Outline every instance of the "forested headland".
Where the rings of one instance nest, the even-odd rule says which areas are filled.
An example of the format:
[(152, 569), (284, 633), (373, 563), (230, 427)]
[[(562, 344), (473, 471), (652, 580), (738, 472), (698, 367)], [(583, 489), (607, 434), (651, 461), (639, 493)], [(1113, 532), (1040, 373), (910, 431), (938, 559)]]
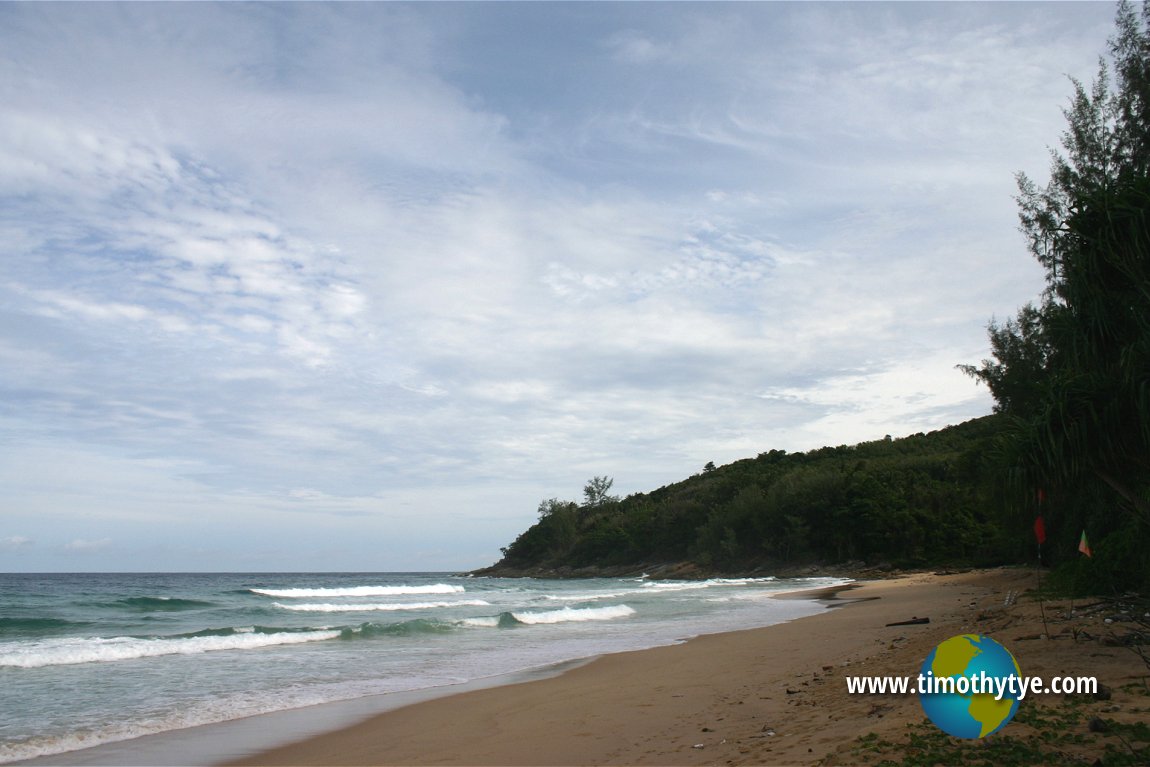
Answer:
[(539, 504), (539, 520), (503, 550), (503, 558), (486, 574), (563, 576), (640, 571), (669, 565), (702, 573), (795, 572), (810, 566), (926, 567), (1038, 562), (1040, 537), (1043, 565), (1055, 568), (1055, 581), (1074, 591), (1109, 593), (1132, 589), (1150, 592), (1150, 4), (1142, 4), (1140, 14), (1125, 0), (1118, 7), (1115, 32), (1090, 86), (1073, 80), (1061, 150), (1054, 150), (1049, 180), (1043, 187), (1019, 173), (1017, 204), (1025, 245), (1045, 271), (1045, 290), (1009, 321), (989, 323), (991, 357), (977, 365), (956, 363), (994, 395), (994, 414), (927, 434), (796, 453), (773, 450), (719, 468), (708, 465), (700, 474), (657, 490), (620, 499), (610, 495), (611, 480), (598, 476), (588, 483), (583, 502), (548, 499)]
[(848, 563), (912, 567), (941, 562), (989, 564), (1018, 553), (994, 515), (992, 470), (988, 457), (1002, 421), (993, 415), (928, 434), (795, 453), (773, 450), (720, 467), (707, 466), (701, 473), (674, 484), (621, 499), (608, 495), (611, 480), (598, 476), (588, 483), (582, 503), (551, 498), (539, 504), (539, 520), (503, 550), (504, 558), (491, 572), (526, 575), (571, 575), (650, 570), (669, 563), (694, 565), (698, 572), (711, 573), (794, 570), (816, 564)]

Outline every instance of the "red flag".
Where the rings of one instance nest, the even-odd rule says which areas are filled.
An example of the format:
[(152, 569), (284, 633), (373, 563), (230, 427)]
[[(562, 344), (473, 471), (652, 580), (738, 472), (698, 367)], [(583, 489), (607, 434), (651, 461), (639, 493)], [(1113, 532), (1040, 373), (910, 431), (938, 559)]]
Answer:
[(1039, 545), (1041, 545), (1045, 542), (1046, 536), (1044, 521), (1043, 517), (1039, 514), (1034, 523), (1034, 533)]
[(1084, 529), (1079, 543), (1078, 550), (1082, 553), (1089, 557), (1092, 557), (1092, 553), (1088, 543), (1085, 530)]

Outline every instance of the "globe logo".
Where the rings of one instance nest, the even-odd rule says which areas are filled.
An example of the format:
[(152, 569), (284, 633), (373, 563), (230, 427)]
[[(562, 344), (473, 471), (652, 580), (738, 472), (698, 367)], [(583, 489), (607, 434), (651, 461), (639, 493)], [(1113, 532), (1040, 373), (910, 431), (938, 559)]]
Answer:
[(928, 654), (921, 667), (918, 683), (920, 702), (926, 716), (937, 726), (950, 735), (961, 738), (981, 738), (996, 732), (1010, 722), (1018, 709), (1020, 669), (1012, 654), (999, 643), (985, 635), (964, 634), (952, 637), (942, 642)]

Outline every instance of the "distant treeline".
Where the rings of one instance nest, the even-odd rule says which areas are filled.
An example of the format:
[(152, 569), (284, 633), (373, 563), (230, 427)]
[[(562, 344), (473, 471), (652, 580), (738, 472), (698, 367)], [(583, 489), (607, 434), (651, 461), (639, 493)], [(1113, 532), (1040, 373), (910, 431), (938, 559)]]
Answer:
[(597, 476), (586, 487), (584, 503), (551, 499), (540, 503), (538, 521), (506, 547), (496, 570), (551, 573), (590, 567), (638, 566), (671, 562), (689, 562), (714, 572), (747, 572), (758, 569), (786, 569), (808, 564), (858, 562), (911, 568), (942, 563), (991, 564), (1019, 557), (1026, 542), (1025, 521), (1006, 526), (997, 510), (992, 446), (1003, 425), (998, 417), (988, 416), (928, 434), (795, 453), (773, 450), (717, 468), (710, 464), (699, 474), (660, 489), (619, 499), (607, 495), (611, 481)]

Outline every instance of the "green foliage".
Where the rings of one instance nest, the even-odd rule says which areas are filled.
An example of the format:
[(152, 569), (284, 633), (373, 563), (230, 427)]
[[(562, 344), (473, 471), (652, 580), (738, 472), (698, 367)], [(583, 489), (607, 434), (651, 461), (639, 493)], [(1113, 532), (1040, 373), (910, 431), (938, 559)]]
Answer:
[(516, 538), (511, 545), (503, 549), (504, 561), (510, 563), (528, 563), (542, 559), (563, 556), (572, 549), (578, 537), (578, 527), (579, 507), (572, 502), (566, 502), (553, 498), (541, 502), (538, 508), (538, 522)]
[(1010, 554), (995, 523), (986, 510), (994, 473), (983, 457), (998, 431), (998, 417), (991, 416), (929, 434), (791, 454), (776, 450), (711, 470), (653, 492), (593, 505), (549, 499), (540, 504), (539, 521), (510, 544), (498, 568), (557, 568), (690, 561), (714, 570), (735, 572), (760, 567), (854, 560), (901, 565), (998, 562)]
[(618, 497), (609, 495), (610, 489), (613, 485), (614, 480), (609, 477), (594, 476), (584, 487), (584, 508), (596, 508), (619, 501)]
[[(993, 360), (962, 368), (987, 385), (1010, 426), (997, 452), (1013, 479), (1016, 509), (1033, 514), (1036, 490), (1042, 488), (1051, 501), (1042, 508), (1055, 539), (1055, 560), (1075, 557), (1073, 542), (1084, 528), (1096, 544), (1099, 563), (1067, 565), (1077, 570), (1093, 569), (1099, 588), (1150, 587), (1150, 567), (1140, 549), (1122, 544), (1150, 538), (1150, 161), (1150, 8), (1143, 4), (1141, 22), (1128, 2), (1119, 5), (1116, 33), (1109, 43), (1117, 76), (1117, 89), (1111, 89), (1109, 68), (1103, 63), (1090, 90), (1076, 80), (1062, 143), (1065, 154), (1055, 153), (1048, 185), (1042, 189), (1020, 173), (1019, 217), (1032, 254), (1046, 270), (1047, 287), (1039, 305), (1026, 305), (1015, 320), (989, 326)], [(1121, 558), (1101, 564), (1102, 552)]]

